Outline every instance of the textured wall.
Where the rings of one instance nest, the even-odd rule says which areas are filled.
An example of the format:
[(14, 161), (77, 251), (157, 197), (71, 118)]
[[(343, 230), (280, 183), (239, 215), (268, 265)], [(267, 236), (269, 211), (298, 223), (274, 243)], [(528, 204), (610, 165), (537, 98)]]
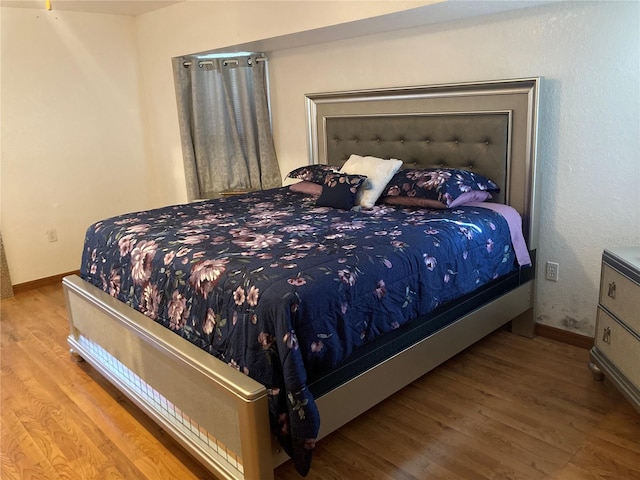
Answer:
[[(307, 162), (304, 94), (313, 92), (471, 81), (533, 76), (543, 76), (538, 153), (542, 192), (540, 266), (548, 260), (560, 263), (560, 281), (552, 284), (539, 275), (537, 302), (538, 321), (588, 335), (593, 335), (601, 250), (608, 245), (640, 245), (640, 24), (640, 2), (563, 2), (527, 9), (295, 49), (269, 51), (275, 140), (282, 173)], [(312, 15), (304, 2), (255, 2), (269, 8), (265, 15), (246, 17), (239, 8), (246, 2), (230, 2), (223, 25), (212, 22), (221, 18), (211, 2), (187, 2), (134, 19), (79, 14), (62, 16), (64, 29), (54, 29), (53, 21), (39, 26), (26, 17), (28, 10), (2, 8), (3, 170), (3, 230), (6, 246), (28, 250), (20, 242), (34, 226), (39, 229), (62, 222), (72, 239), (61, 255), (55, 244), (45, 244), (43, 234), (31, 249), (40, 255), (33, 260), (16, 259), (18, 283), (76, 268), (75, 255), (88, 218), (104, 216), (110, 211), (133, 209), (149, 200), (153, 206), (186, 200), (170, 61), (170, 57), (328, 25), (336, 19), (346, 21), (373, 15), (409, 7), (407, 2), (360, 2), (333, 13), (324, 5)], [(26, 99), (49, 111), (48, 127), (25, 137), (29, 149), (6, 150), (5, 129), (24, 135), (21, 104)], [(56, 65), (53, 85), (34, 74), (21, 77), (13, 66), (25, 58), (38, 67)], [(69, 122), (69, 99), (82, 108), (98, 98), (91, 123)], [(11, 186), (11, 207), (7, 202), (7, 158), (21, 188)], [(7, 78), (22, 96), (6, 104), (5, 84)], [(63, 134), (73, 126), (81, 129), (80, 143), (66, 142)], [(6, 212), (16, 212), (10, 245)], [(86, 169), (102, 181), (82, 184)], [(79, 81), (69, 73), (68, 65), (87, 74)], [(144, 103), (145, 130), (139, 127), (141, 97)], [(125, 177), (113, 174), (125, 166), (132, 172)], [(46, 170), (30, 171), (31, 159)], [(6, 24), (6, 11), (19, 23)], [(16, 113), (8, 124), (7, 105)], [(74, 191), (75, 185), (83, 185), (83, 192)], [(149, 157), (143, 152), (143, 135)]]
[(636, 245), (640, 244), (640, 82), (640, 4), (635, 2), (577, 2), (556, 4), (469, 20), (285, 51), (271, 52), (270, 63), (274, 126), (281, 171), (286, 172), (306, 161), (304, 93), (536, 76), (544, 77), (541, 95), (538, 158), (541, 175), (541, 243), (538, 260), (542, 268), (547, 260), (560, 263), (559, 283), (546, 281), (540, 268), (538, 277), (537, 318), (539, 322), (591, 336), (594, 332), (601, 251), (609, 245)]
[(280, 36), (284, 36), (366, 18), (370, 16), (382, 15), (416, 7), (431, 2), (427, 0), (394, 1), (346, 0), (335, 1), (319, 0), (289, 1), (198, 1), (184, 2), (140, 16), (135, 18), (139, 57), (139, 63), (143, 86), (142, 93), (146, 112), (147, 148), (157, 167), (148, 171), (155, 188), (151, 196), (155, 205), (186, 201), (186, 191), (182, 161), (171, 61), (172, 57), (228, 47)]
[[(536, 305), (539, 322), (591, 336), (594, 331), (601, 250), (611, 244), (640, 244), (640, 163), (637, 158), (640, 147), (640, 4), (636, 2), (562, 2), (526, 9), (292, 49), (282, 49), (269, 52), (274, 135), (281, 173), (308, 162), (304, 93), (537, 76), (543, 76), (538, 153), (542, 192), (540, 266), (549, 260), (560, 263), (560, 281), (552, 284), (539, 275)], [(184, 5), (146, 15), (136, 20), (147, 107), (149, 140), (154, 147), (154, 160), (163, 166), (163, 178), (157, 178), (158, 203), (168, 203), (185, 198), (171, 71), (164, 59), (173, 55), (223, 47), (217, 32), (204, 33), (208, 12), (195, 13)], [(288, 2), (273, 2), (269, 15), (286, 17), (290, 22), (279, 26), (257, 23), (235, 25), (232, 37), (242, 43), (284, 32), (301, 12), (277, 10)], [(316, 18), (312, 15), (304, 18), (300, 28), (310, 28)], [(452, 2), (450, 6), (465, 8), (472, 3)], [(193, 22), (197, 28), (186, 28)]]

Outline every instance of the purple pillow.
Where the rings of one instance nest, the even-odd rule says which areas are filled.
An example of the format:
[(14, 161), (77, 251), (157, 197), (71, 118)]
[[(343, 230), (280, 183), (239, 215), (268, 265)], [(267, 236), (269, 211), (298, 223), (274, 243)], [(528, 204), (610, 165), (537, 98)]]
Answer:
[(492, 198), (492, 194), (486, 191), (473, 190), (464, 193), (459, 196), (451, 202), (448, 206), (448, 208), (455, 208), (461, 206), (471, 202), (483, 202)]
[(354, 205), (359, 187), (363, 184), (367, 177), (360, 175), (354, 175), (344, 174), (336, 172), (327, 174), (325, 181), (322, 187), (322, 192), (317, 200), (316, 205), (321, 206), (330, 207), (345, 210), (350, 210)]
[[(420, 198), (437, 201), (446, 207), (459, 206), (461, 203), (454, 203), (456, 199), (470, 192), (481, 192), (486, 193), (499, 192), (499, 188), (494, 182), (479, 174), (467, 170), (439, 168), (430, 168), (426, 169), (407, 169), (398, 171), (384, 189), (382, 197), (409, 197)], [(486, 195), (478, 195), (478, 198), (482, 198)], [(469, 201), (464, 198), (460, 201)]]

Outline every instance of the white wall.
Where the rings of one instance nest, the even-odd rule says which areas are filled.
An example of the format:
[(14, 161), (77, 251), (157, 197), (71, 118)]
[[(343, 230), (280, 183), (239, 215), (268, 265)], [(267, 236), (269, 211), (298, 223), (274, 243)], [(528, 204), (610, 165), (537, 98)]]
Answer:
[[(601, 251), (609, 245), (640, 245), (640, 25), (640, 4), (635, 2), (577, 3), (552, 5), (442, 25), (303, 48), (270, 53), (270, 65), (275, 139), (282, 173), (305, 162), (305, 143), (304, 93), (534, 76), (544, 76), (541, 100), (538, 155), (542, 191), (537, 310), (538, 322), (592, 336), (594, 332)], [(556, 283), (544, 280), (544, 265), (548, 260), (560, 263), (560, 281)], [(323, 72), (318, 75), (291, 72)]]
[[(57, 10), (47, 11), (43, 8), (20, 8), (0, 7), (1, 51), (0, 113), (1, 175), (1, 227), (13, 283), (22, 283), (78, 269), (86, 226), (107, 216), (186, 200), (170, 60), (172, 56), (288, 34), (430, 3), (434, 0), (408, 1), (339, 1), (285, 2), (189, 1), (138, 18)], [(45, 233), (55, 228), (59, 241), (48, 243)]]
[(154, 203), (158, 205), (187, 201), (181, 151), (171, 61), (172, 57), (228, 47), (296, 33), (405, 10), (436, 2), (441, 0), (378, 1), (349, 0), (259, 1), (188, 1), (136, 17), (136, 31), (139, 50), (141, 76), (144, 84), (143, 92), (146, 109), (146, 125), (148, 132), (148, 149), (157, 167), (150, 173), (155, 187), (152, 194)]
[[(601, 251), (610, 244), (640, 245), (640, 163), (637, 156), (640, 149), (640, 4), (633, 2), (576, 2), (555, 4), (442, 24), (270, 53), (270, 73), (275, 142), (282, 173), (307, 162), (304, 93), (315, 92), (537, 76), (544, 76), (540, 117), (539, 167), (541, 171), (542, 214), (539, 266), (550, 260), (560, 263), (560, 282), (545, 281), (540, 268), (537, 301), (538, 322), (593, 336)], [(137, 30), (145, 78), (145, 91), (153, 97), (151, 112), (153, 143), (163, 147), (153, 155), (169, 174), (156, 183), (168, 202), (185, 199), (173, 88), (167, 57), (223, 46), (213, 30), (208, 34), (200, 26), (208, 20), (204, 11), (171, 10), (176, 18), (170, 19), (168, 9), (139, 17)], [(240, 27), (233, 37), (238, 44), (275, 33), (260, 22)], [(198, 27), (188, 30), (191, 21)]]
[[(147, 172), (152, 168), (146, 166), (133, 17), (2, 7), (0, 11), (2, 36), (1, 43), (1, 227), (13, 284), (18, 284), (78, 269), (86, 227), (99, 219), (119, 213), (146, 208), (149, 204)], [(50, 244), (44, 234), (49, 229), (56, 229), (58, 241)]]
[[(2, 8), (2, 230), (15, 284), (77, 268), (84, 229), (90, 221), (117, 212), (186, 201), (170, 57), (249, 42), (406, 9), (429, 2), (257, 2), (187, 2), (132, 18), (57, 12), (58, 21), (42, 15), (37, 22), (32, 10)], [(560, 283), (550, 283), (540, 276), (537, 303), (539, 322), (593, 335), (601, 250), (610, 244), (640, 245), (640, 65), (640, 3), (603, 1), (562, 3), (324, 44), (269, 52), (275, 140), (282, 173), (307, 162), (304, 93), (534, 76), (544, 76), (540, 117), (539, 166), (541, 170), (542, 216), (539, 266), (548, 260), (560, 262)], [(57, 226), (60, 242), (47, 244), (43, 231)], [(140, 126), (140, 115), (144, 116), (144, 133)], [(69, 141), (79, 131), (79, 141)], [(142, 115), (137, 104), (143, 99)], [(465, 8), (470, 4), (450, 2)]]

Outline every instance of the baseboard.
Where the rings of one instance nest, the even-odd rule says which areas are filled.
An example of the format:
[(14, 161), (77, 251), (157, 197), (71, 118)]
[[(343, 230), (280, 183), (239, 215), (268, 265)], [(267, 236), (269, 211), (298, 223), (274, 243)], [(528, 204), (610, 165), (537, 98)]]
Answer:
[(79, 274), (79, 271), (75, 271), (69, 272), (52, 276), (23, 283), (13, 285), (14, 294), (16, 294), (49, 285), (56, 284), (56, 283), (60, 284), (65, 276), (76, 274)]
[(535, 324), (535, 334), (539, 336), (551, 339), (586, 349), (591, 349), (594, 344), (594, 338), (558, 328), (538, 323)]

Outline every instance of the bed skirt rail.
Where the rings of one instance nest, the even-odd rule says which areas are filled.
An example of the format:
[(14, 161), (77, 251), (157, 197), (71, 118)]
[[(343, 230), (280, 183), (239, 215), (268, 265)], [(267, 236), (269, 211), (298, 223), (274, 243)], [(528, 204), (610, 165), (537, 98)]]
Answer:
[(514, 319), (521, 323), (521, 330), (528, 332), (533, 329), (533, 304), (534, 282), (530, 281), (491, 301), (455, 321), (365, 372), (318, 398), (317, 402), (322, 421), (319, 438), (324, 437), (435, 368), (484, 337), (507, 324)]

